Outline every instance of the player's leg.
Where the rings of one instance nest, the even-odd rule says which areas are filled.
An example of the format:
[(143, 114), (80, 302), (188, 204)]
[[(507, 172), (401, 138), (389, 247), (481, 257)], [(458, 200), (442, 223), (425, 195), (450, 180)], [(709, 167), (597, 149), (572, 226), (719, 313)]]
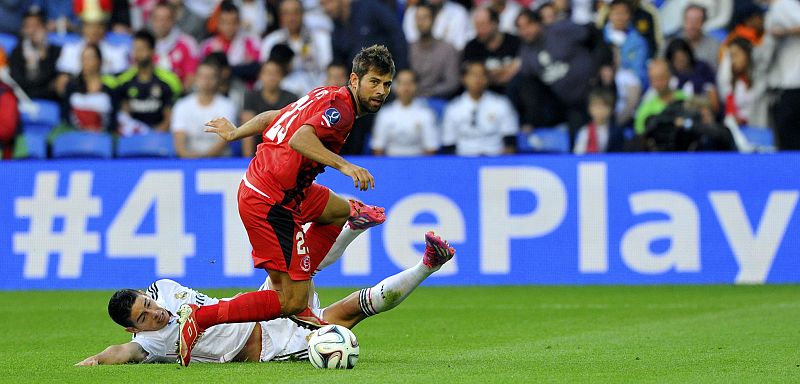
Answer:
[(313, 222), (306, 233), (307, 244), (311, 255), (312, 266), (316, 269), (326, 259), (326, 266), (332, 263), (339, 258), (346, 247), (361, 233), (368, 228), (383, 223), (385, 219), (383, 208), (367, 205), (355, 200), (346, 200), (324, 186), (315, 183), (310, 186), (301, 207), (301, 222)]
[(413, 290), (417, 287), (429, 276), (440, 269), (442, 265), (451, 259), (456, 251), (444, 240), (430, 232), (425, 234), (426, 248), (423, 257), (417, 265), (385, 279), (373, 287), (362, 289), (351, 294), (344, 299), (326, 308), (323, 313), (324, 320), (330, 323), (337, 324), (352, 328), (367, 317), (390, 310), (398, 305), (410, 295)]

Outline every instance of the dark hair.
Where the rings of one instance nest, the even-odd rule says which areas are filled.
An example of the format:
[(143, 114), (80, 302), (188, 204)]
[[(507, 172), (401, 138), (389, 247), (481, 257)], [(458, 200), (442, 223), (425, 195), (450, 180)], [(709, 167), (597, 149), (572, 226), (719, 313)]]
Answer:
[(517, 21), (522, 17), (526, 18), (531, 22), (538, 23), (536, 24), (540, 24), (542, 23), (542, 19), (539, 13), (535, 11), (528, 8), (523, 8), (525, 9), (521, 10), (517, 17)]
[(209, 65), (215, 67), (217, 71), (221, 71), (226, 68), (230, 67), (226, 54), (222, 52), (216, 51), (218, 52), (213, 52), (206, 56), (201, 63), (201, 65)]
[(277, 60), (270, 58), (262, 63), (260, 70), (263, 70), (268, 64), (272, 64), (276, 65), (279, 69), (281, 73), (281, 76), (284, 77), (287, 75), (287, 68), (285, 64)]
[(239, 14), (239, 10), (237, 6), (235, 5), (233, 1), (229, 0), (224, 0), (220, 3), (219, 7), (220, 13), (235, 12), (238, 16)]
[(486, 11), (487, 11), (490, 21), (495, 24), (499, 24), (499, 13), (493, 9), (491, 8), (481, 8)]
[(701, 11), (703, 16), (703, 22), (707, 21), (707, 12), (706, 8), (700, 5), (692, 3), (691, 3), (684, 8), (684, 16), (689, 10), (693, 9), (697, 9)]
[[(747, 72), (746, 74), (747, 78), (746, 80), (749, 87), (752, 80), (753, 61), (752, 54), (753, 46), (751, 42), (744, 38), (739, 37), (732, 39), (729, 43), (729, 51), (731, 47), (736, 46), (743, 50), (747, 56), (748, 64)], [(731, 85), (735, 87), (735, 84), (738, 79), (735, 73), (731, 78)]]
[(89, 49), (91, 49), (96, 55), (99, 61), (102, 63), (102, 53), (98, 45), (96, 44), (87, 44), (84, 46), (84, 50)]
[(613, 7), (617, 5), (622, 5), (626, 7), (628, 11), (631, 15), (634, 13), (634, 7), (630, 1), (628, 0), (612, 0), (608, 7), (609, 10)]
[(423, 8), (427, 9), (431, 12), (432, 16), (434, 13), (434, 9), (432, 5), (427, 2), (420, 2), (420, 3), (416, 5), (417, 10), (418, 9), (422, 9)]
[(486, 66), (486, 65), (483, 61), (475, 60), (469, 60), (464, 62), (463, 62), (460, 69), (461, 75), (462, 76), (466, 75), (467, 72), (470, 67), (474, 65), (479, 65), (483, 68), (485, 72), (488, 72)]
[(152, 33), (144, 29), (143, 29), (136, 32), (133, 37), (134, 40), (139, 40), (143, 41), (148, 44), (148, 46), (152, 49), (156, 48), (155, 47), (155, 42), (156, 44), (155, 38)]
[(411, 74), (412, 77), (415, 83), (417, 82), (418, 76), (416, 72), (414, 70), (410, 69), (400, 69), (402, 70), (398, 71), (398, 76), (403, 73), (406, 73)]
[(594, 88), (589, 94), (588, 99), (591, 103), (592, 100), (597, 100), (601, 102), (613, 110), (615, 97), (612, 92), (606, 89), (598, 88)]
[(354, 58), (352, 64), (352, 71), (360, 79), (371, 70), (376, 70), (380, 75), (389, 74), (394, 78), (395, 72), (395, 65), (390, 52), (384, 45), (373, 45), (367, 48), (363, 48)]
[[(686, 52), (689, 58), (690, 66), (693, 67), (696, 65), (696, 59), (693, 50), (691, 46), (686, 40), (681, 38), (678, 38), (671, 41), (667, 46), (665, 53), (665, 57), (670, 65), (672, 67), (672, 60), (678, 51), (682, 51)], [(674, 71), (674, 68), (671, 69)]]
[(130, 320), (131, 314), (131, 309), (137, 297), (142, 294), (140, 291), (129, 289), (123, 289), (114, 293), (109, 301), (108, 308), (108, 312), (113, 321), (124, 327), (133, 327), (134, 323)]
[(23, 15), (23, 20), (30, 17), (34, 17), (40, 20), (41, 23), (44, 24), (46, 23), (46, 15), (44, 11), (39, 5), (33, 5), (27, 9)]

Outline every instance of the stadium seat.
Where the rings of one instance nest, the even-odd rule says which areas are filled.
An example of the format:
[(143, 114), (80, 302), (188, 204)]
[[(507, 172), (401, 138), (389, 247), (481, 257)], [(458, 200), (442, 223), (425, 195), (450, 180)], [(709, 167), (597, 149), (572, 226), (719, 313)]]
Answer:
[(740, 129), (742, 133), (755, 148), (760, 151), (774, 151), (775, 149), (774, 134), (772, 130), (768, 128), (754, 127), (741, 127)]
[(62, 46), (66, 44), (76, 42), (81, 40), (80, 35), (72, 33), (61, 34), (57, 33), (48, 33), (48, 43), (58, 46)]
[(113, 146), (111, 135), (104, 133), (78, 132), (69, 132), (58, 136), (53, 143), (52, 154), (54, 158), (84, 157), (95, 158), (112, 158)]
[(35, 99), (31, 108), (20, 108), (23, 131), (43, 132), (46, 133), (60, 122), (60, 108), (58, 103), (54, 101)]
[(116, 151), (117, 157), (176, 157), (174, 146), (173, 138), (170, 133), (153, 132), (151, 133), (126, 137), (120, 137), (117, 144)]
[(427, 99), (428, 106), (433, 110), (435, 114), (438, 121), (441, 122), (443, 118), (444, 111), (448, 103), (449, 102), (445, 99), (432, 97)]
[(110, 32), (106, 34), (105, 39), (108, 43), (115, 46), (126, 47), (129, 49), (132, 47), (132, 36), (128, 34), (120, 33)]
[(15, 35), (4, 33), (0, 33), (0, 45), (6, 53), (7, 57), (11, 55), (11, 53), (18, 43), (18, 39)]
[(14, 158), (19, 159), (45, 159), (47, 156), (47, 152), (46, 135), (38, 133), (24, 132), (18, 136), (15, 143), (14, 154)]
[(569, 135), (566, 128), (558, 127), (552, 128), (536, 128), (532, 133), (519, 133), (518, 138), (517, 147), (520, 152), (557, 153), (570, 153)]

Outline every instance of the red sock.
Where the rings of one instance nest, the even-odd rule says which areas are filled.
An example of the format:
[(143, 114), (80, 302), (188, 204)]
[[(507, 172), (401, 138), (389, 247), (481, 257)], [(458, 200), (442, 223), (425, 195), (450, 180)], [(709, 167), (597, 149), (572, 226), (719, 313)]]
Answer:
[(212, 326), (224, 323), (236, 323), (262, 321), (266, 321), (278, 318), (281, 314), (278, 292), (271, 290), (263, 290), (265, 291), (248, 292), (229, 300), (220, 300), (217, 304), (199, 307), (201, 308), (197, 310), (195, 319), (198, 325), (202, 329), (206, 329)]
[(334, 224), (325, 225), (321, 225), (317, 223), (312, 223), (309, 229), (306, 233), (306, 244), (308, 245), (311, 261), (311, 271), (315, 271), (332, 247), (342, 230), (342, 226), (338, 226)]

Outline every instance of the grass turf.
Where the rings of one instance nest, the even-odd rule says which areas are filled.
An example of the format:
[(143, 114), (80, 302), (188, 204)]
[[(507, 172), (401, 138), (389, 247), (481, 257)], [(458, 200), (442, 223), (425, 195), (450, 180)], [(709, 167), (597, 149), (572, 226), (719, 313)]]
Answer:
[[(354, 330), (361, 344), (361, 358), (353, 371), (327, 371), (314, 369), (308, 362), (268, 363), (196, 364), (184, 369), (172, 364), (87, 367), (72, 367), (74, 363), (112, 344), (129, 341), (127, 334), (107, 317), (105, 307), (111, 292), (4, 292), (0, 298), (0, 382), (153, 383), (203, 383), (207, 382), (254, 383), (279, 382), (359, 383), (476, 382), (486, 383), (593, 382), (800, 382), (800, 355), (799, 351), (800, 286), (650, 286), (646, 287), (562, 287), (420, 288), (397, 309), (365, 321)], [(324, 289), (319, 291), (324, 304), (345, 296), (350, 290)], [(221, 298), (237, 291), (210, 290), (206, 291)]]

